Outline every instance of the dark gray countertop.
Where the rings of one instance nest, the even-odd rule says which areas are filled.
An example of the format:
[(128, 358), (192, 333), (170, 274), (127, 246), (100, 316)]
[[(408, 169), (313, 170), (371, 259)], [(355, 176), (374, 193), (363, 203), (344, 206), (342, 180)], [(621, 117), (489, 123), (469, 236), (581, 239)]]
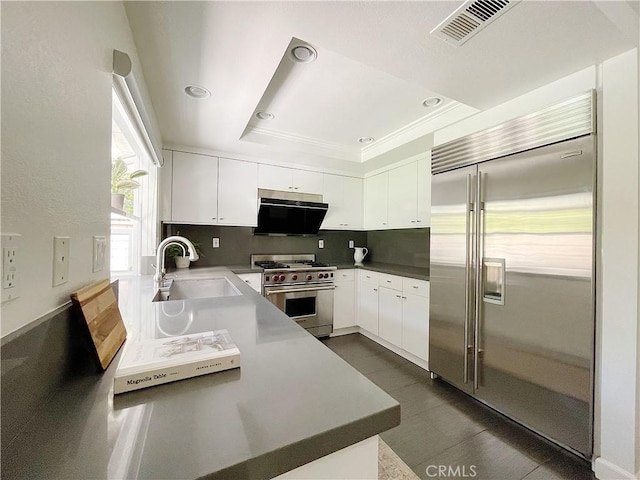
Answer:
[[(397, 264), (392, 264), (377, 262), (364, 262), (362, 266), (357, 266), (352, 263), (346, 264), (337, 264), (338, 269), (361, 268), (368, 269), (374, 271), (413, 278), (429, 281), (429, 268), (416, 267)], [(261, 268), (252, 268), (248, 265), (234, 265), (227, 267), (236, 274), (251, 273), (261, 273)]]
[(419, 279), (429, 281), (429, 268), (425, 268), (409, 266), (397, 264), (392, 264), (376, 262), (363, 262), (363, 265), (359, 266), (352, 264), (338, 264), (338, 269), (359, 268), (406, 277)]
[(151, 277), (134, 277), (120, 282), (121, 308), (128, 331), (128, 341), (226, 328), (241, 351), (241, 368), (194, 378), (115, 396), (111, 390), (117, 358), (104, 374), (77, 379), (52, 399), (3, 454), (3, 478), (139, 478), (143, 479), (212, 478), (270, 478), (384, 431), (400, 423), (400, 409), (397, 402), (278, 310), (225, 268), (209, 268), (177, 273), (188, 277), (225, 276), (242, 292), (242, 296), (159, 303), (152, 303), (153, 290)]

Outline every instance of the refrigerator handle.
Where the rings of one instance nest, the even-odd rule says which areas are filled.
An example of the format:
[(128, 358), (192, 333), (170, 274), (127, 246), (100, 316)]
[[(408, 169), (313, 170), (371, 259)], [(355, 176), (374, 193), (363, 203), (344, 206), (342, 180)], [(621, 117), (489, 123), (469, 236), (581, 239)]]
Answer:
[(474, 366), (473, 385), (474, 392), (478, 389), (479, 385), (480, 367), (480, 356), (481, 352), (480, 345), (480, 338), (482, 310), (482, 301), (480, 293), (483, 291), (483, 271), (484, 239), (484, 216), (485, 210), (482, 189), (482, 172), (478, 170), (476, 189), (476, 250), (475, 273), (475, 285), (476, 289), (475, 302), (475, 325), (474, 330), (473, 353)]
[(474, 200), (472, 197), (472, 177), (470, 173), (467, 175), (466, 198), (465, 231), (466, 246), (465, 271), (465, 305), (464, 328), (464, 346), (463, 363), (464, 367), (463, 380), (466, 385), (469, 381), (469, 354), (472, 347), (469, 342), (469, 328), (471, 321), (471, 300), (472, 296), (470, 290), (470, 275), (472, 259), (473, 239), (471, 228), (475, 222), (472, 223), (471, 217), (474, 216)]

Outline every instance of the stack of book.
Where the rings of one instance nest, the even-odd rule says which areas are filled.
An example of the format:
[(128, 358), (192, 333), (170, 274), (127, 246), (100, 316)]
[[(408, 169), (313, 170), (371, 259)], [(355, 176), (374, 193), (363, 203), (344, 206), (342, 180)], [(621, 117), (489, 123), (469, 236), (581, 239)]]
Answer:
[(127, 341), (123, 354), (114, 376), (114, 394), (117, 394), (224, 370), (240, 367), (240, 352), (225, 329), (165, 338), (134, 342)]

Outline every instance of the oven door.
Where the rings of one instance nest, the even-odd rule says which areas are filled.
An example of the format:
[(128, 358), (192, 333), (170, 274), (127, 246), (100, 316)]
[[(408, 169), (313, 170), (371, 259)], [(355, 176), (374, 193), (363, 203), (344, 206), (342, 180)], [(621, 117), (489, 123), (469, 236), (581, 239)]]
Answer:
[(333, 296), (335, 285), (302, 285), (300, 286), (271, 286), (263, 288), (265, 297), (287, 315), (315, 336), (327, 336), (332, 332), (333, 316)]

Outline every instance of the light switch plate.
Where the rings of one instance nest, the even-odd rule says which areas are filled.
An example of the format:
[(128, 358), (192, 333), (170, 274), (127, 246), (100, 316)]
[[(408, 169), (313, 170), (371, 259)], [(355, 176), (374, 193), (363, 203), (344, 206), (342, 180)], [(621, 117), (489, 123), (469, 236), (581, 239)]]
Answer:
[(18, 286), (19, 282), (18, 270), (19, 250), (19, 241), (22, 235), (16, 234), (2, 234), (1, 240), (2, 254), (3, 258), (1, 263), (2, 271), (2, 292), (1, 299), (2, 303), (19, 298), (19, 290)]
[(97, 272), (102, 270), (105, 268), (105, 264), (107, 244), (106, 236), (93, 236), (93, 272)]
[(57, 286), (65, 283), (68, 281), (69, 269), (70, 243), (70, 237), (61, 237), (55, 236), (54, 241), (53, 276), (53, 286)]
[(212, 240), (212, 248), (218, 248), (220, 247), (220, 243), (219, 238), (215, 238), (215, 236)]
[(348, 244), (348, 248), (354, 248), (354, 242), (353, 240), (349, 240)]
[(318, 243), (318, 247), (319, 249), (323, 249), (324, 247), (324, 241), (323, 239), (319, 239)]

